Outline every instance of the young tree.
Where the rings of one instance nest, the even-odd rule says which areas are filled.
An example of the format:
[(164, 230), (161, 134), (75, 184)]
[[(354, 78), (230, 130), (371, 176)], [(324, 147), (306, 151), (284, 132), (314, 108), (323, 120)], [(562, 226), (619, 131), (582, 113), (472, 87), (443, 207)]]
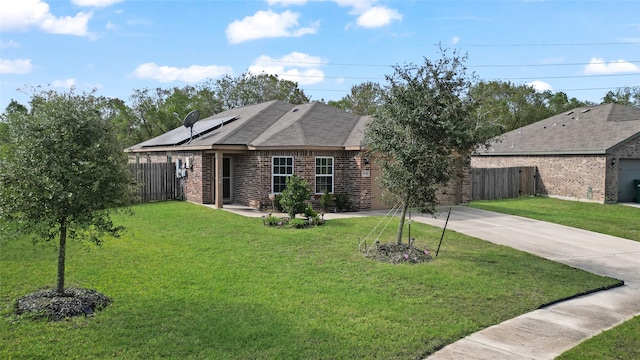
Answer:
[(411, 64), (394, 67), (394, 73), (386, 77), (387, 85), (383, 104), (379, 112), (368, 125), (366, 132), (367, 146), (383, 171), (381, 183), (397, 202), (402, 204), (402, 213), (398, 229), (396, 242), (400, 245), (404, 223), (408, 208), (414, 208), (422, 212), (435, 213), (437, 187), (446, 185), (456, 172), (454, 165), (456, 155), (465, 157), (473, 147), (484, 140), (479, 138), (475, 122), (471, 121), (472, 103), (466, 95), (471, 85), (471, 77), (467, 75), (464, 63), (466, 57), (461, 56), (456, 52), (449, 58), (444, 50), (440, 59), (433, 61), (426, 59), (422, 66)]
[(59, 93), (52, 91), (41, 91), (33, 94), (28, 112), (17, 111), (7, 114), (8, 146), (0, 157), (0, 224), (19, 223), (14, 228), (22, 232), (35, 233), (37, 239), (52, 240), (57, 237), (59, 242), (57, 281), (56, 292), (64, 295), (66, 243), (68, 239), (87, 239), (99, 245), (105, 234), (117, 235), (121, 228), (114, 225), (109, 217), (111, 213), (128, 202), (130, 198), (130, 180), (126, 157), (112, 129), (112, 124), (103, 115), (106, 99), (89, 94), (75, 94), (72, 89), (69, 93)]

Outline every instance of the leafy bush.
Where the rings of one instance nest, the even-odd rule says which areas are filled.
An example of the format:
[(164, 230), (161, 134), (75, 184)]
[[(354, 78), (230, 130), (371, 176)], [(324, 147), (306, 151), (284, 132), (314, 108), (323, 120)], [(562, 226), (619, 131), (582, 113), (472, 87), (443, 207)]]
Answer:
[(266, 225), (273, 226), (275, 226), (281, 225), (287, 222), (284, 219), (270, 215), (263, 219), (263, 223)]
[(312, 204), (308, 204), (306, 210), (305, 208), (304, 215), (308, 218), (312, 218), (318, 216), (318, 213), (313, 209)]
[(324, 192), (321, 196), (320, 199), (320, 203), (321, 211), (326, 212), (324, 213), (328, 212), (332, 205), (333, 201), (333, 195), (329, 193), (327, 189), (326, 188)]
[(308, 227), (309, 224), (308, 223), (306, 220), (298, 218), (293, 218), (289, 221), (288, 225), (289, 227), (298, 228), (303, 228)]
[(316, 215), (310, 218), (309, 219), (309, 226), (318, 226), (323, 225), (324, 221), (321, 217), (321, 216), (316, 214)]
[(280, 194), (276, 194), (274, 199), (273, 204), (275, 208), (278, 212), (282, 212), (284, 211), (281, 203), (282, 195)]
[(305, 212), (306, 206), (305, 201), (310, 199), (311, 193), (307, 181), (296, 175), (292, 175), (286, 179), (286, 188), (281, 194), (282, 197), (279, 202), (281, 205), (284, 211), (288, 213), (292, 220), (296, 214), (303, 213)]
[(344, 211), (349, 209), (350, 205), (348, 195), (344, 193), (337, 193), (339, 194), (335, 194), (335, 202), (336, 206), (339, 211)]

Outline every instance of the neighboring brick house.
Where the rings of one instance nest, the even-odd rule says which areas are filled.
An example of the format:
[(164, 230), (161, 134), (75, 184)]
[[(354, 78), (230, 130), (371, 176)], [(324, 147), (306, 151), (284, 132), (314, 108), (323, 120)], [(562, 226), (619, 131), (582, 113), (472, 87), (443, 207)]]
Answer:
[(492, 142), (490, 146), (478, 152), (471, 157), (471, 168), (485, 168), (527, 166), (537, 166), (536, 193), (547, 196), (607, 203), (638, 201), (633, 183), (633, 179), (640, 179), (640, 110), (616, 104), (606, 104), (592, 107), (581, 107), (540, 121), (502, 135)]
[[(319, 102), (297, 105), (292, 105), (278, 100), (229, 110), (196, 122), (193, 128), (194, 138), (190, 141), (190, 131), (184, 127), (177, 128), (157, 137), (128, 148), (130, 162), (143, 162), (152, 163), (181, 161), (186, 170), (184, 181), (186, 200), (198, 203), (211, 203), (220, 208), (226, 203), (237, 203), (256, 208), (271, 208), (269, 194), (283, 191), (287, 176), (296, 174), (307, 180), (314, 195), (312, 200), (317, 206), (321, 194), (327, 189), (331, 193), (343, 193), (348, 195), (350, 203), (355, 210), (380, 209), (386, 207), (378, 198), (382, 191), (376, 184), (375, 179), (379, 172), (363, 152), (364, 129), (370, 117), (352, 114)], [(467, 178), (452, 183), (451, 189), (444, 191), (443, 201), (468, 202), (470, 187)]]

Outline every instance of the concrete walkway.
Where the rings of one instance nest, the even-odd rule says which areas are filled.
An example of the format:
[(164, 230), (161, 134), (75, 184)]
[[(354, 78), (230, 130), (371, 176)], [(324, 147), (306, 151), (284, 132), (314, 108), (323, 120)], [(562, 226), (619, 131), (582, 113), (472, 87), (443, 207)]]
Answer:
[[(508, 246), (577, 268), (597, 274), (623, 280), (624, 286), (587, 295), (566, 301), (516, 317), (468, 336), (438, 351), (426, 359), (552, 359), (585, 340), (636, 316), (640, 315), (640, 242), (620, 238), (535, 220), (460, 206), (455, 206), (452, 210), (447, 229), (502, 245)], [(444, 227), (447, 214), (445, 208), (437, 217), (412, 215), (412, 220), (439, 227)], [(369, 211), (356, 213), (326, 214), (327, 219), (348, 217), (385, 215), (387, 211)], [(259, 217), (264, 214), (251, 209), (225, 205), (225, 209), (245, 216)]]

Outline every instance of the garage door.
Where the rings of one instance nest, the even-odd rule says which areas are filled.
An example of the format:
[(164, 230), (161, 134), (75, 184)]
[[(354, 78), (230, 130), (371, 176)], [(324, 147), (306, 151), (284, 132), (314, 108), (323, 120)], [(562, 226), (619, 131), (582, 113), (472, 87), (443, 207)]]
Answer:
[(630, 202), (636, 200), (636, 189), (633, 188), (633, 179), (640, 179), (640, 159), (620, 159), (618, 171), (618, 202)]

